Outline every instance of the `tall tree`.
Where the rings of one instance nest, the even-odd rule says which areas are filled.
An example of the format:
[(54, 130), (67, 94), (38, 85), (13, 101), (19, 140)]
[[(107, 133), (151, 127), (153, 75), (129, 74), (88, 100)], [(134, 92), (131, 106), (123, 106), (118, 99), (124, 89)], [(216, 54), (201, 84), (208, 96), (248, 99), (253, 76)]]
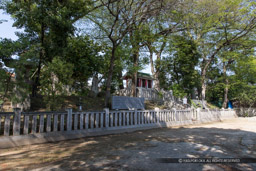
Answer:
[(104, 67), (104, 57), (101, 55), (99, 55), (99, 52), (104, 50), (101, 46), (96, 43), (95, 43), (87, 36), (81, 36), (77, 35), (79, 36), (73, 36), (68, 39), (68, 43), (67, 48), (65, 52), (65, 61), (71, 64), (73, 64), (73, 73), (72, 78), (74, 81), (73, 87), (77, 90), (79, 95), (86, 93), (87, 91), (89, 78), (93, 77), (94, 73), (95, 74), (103, 73), (99, 71)]
[(48, 62), (52, 60), (56, 56), (63, 56), (65, 48), (67, 45), (67, 38), (74, 33), (75, 29), (73, 24), (79, 19), (85, 15), (92, 9), (91, 6), (93, 2), (80, 0), (72, 1), (47, 0), (37, 1), (36, 0), (28, 1), (23, 0), (21, 1), (14, 1), (6, 0), (0, 7), (13, 17), (14, 21), (14, 26), (18, 28), (24, 28), (25, 35), (35, 42), (37, 46), (37, 55), (33, 56), (37, 60), (34, 60), (37, 64), (36, 74), (33, 85), (32, 91), (32, 95), (36, 95), (40, 81), (41, 68), (43, 64)]
[(67, 95), (69, 91), (67, 85), (72, 85), (73, 79), (72, 80), (73, 65), (69, 63), (67, 63), (59, 58), (55, 58), (51, 61), (53, 62), (48, 62), (42, 69), (42, 78), (40, 81), (41, 88), (41, 92), (44, 96), (43, 100), (46, 102), (47, 106), (48, 109), (53, 110), (59, 109), (62, 105), (64, 101), (61, 97), (61, 95)]
[(161, 6), (161, 1), (145, 0), (141, 1), (125, 0), (113, 1), (105, 0), (101, 0), (102, 8), (88, 16), (87, 17), (94, 23), (103, 31), (103, 35), (107, 37), (112, 47), (111, 51), (110, 64), (108, 71), (108, 75), (106, 83), (106, 89), (105, 106), (109, 106), (111, 86), (115, 61), (116, 61), (116, 53), (118, 46), (122, 43), (123, 39), (133, 28), (133, 24), (138, 21), (145, 20), (153, 15)]
[(188, 33), (192, 39), (194, 39), (198, 46), (199, 51), (202, 55), (201, 72), (201, 82), (202, 88), (201, 97), (204, 101), (207, 85), (207, 72), (209, 67), (220, 52), (223, 49), (228, 46), (229, 46), (247, 36), (256, 29), (255, 3), (242, 0), (235, 0), (231, 1), (227, 0), (221, 1), (207, 0), (203, 1), (188, 2), (187, 9), (189, 15), (183, 15), (185, 16), (183, 20), (184, 25), (190, 25), (193, 29), (188, 29)]
[[(27, 50), (26, 55), (24, 52), (24, 48), (28, 46), (29, 43), (27, 38), (23, 37), (20, 37), (17, 41), (13, 41), (9, 39), (4, 39), (0, 40), (0, 58), (2, 63), (1, 64), (1, 86), (0, 95), (3, 102), (10, 100), (14, 103), (21, 102), (25, 100), (28, 96), (29, 86), (30, 85), (29, 78), (30, 75), (28, 69), (29, 67), (34, 66), (32, 60), (27, 60), (27, 56), (32, 56), (33, 50)], [(15, 59), (12, 57), (16, 57)]]
[[(162, 56), (168, 45), (168, 40), (170, 35), (179, 33), (179, 32), (184, 30), (184, 28), (180, 23), (181, 16), (180, 15), (180, 11), (184, 9), (182, 9), (183, 3), (183, 1), (177, 0), (168, 0), (164, 1), (163, 6), (161, 11), (161, 15), (159, 15), (155, 17), (150, 20), (148, 20), (147, 27), (148, 28), (145, 38), (144, 36), (144, 41), (148, 49), (151, 69), (152, 74), (155, 79), (155, 86), (153, 87), (159, 91), (161, 87), (160, 82), (160, 70), (161, 66)], [(156, 60), (154, 62), (153, 58), (154, 54), (156, 56)]]
[(198, 52), (197, 53), (197, 48), (194, 42), (190, 40), (183, 36), (175, 35), (177, 36), (172, 36), (169, 45), (169, 55), (161, 60), (160, 77), (161, 85), (165, 85), (165, 89), (173, 89), (174, 95), (178, 96), (182, 96), (186, 95), (191, 97), (193, 89), (197, 87), (198, 79), (198, 71), (195, 69), (198, 65), (200, 56)]

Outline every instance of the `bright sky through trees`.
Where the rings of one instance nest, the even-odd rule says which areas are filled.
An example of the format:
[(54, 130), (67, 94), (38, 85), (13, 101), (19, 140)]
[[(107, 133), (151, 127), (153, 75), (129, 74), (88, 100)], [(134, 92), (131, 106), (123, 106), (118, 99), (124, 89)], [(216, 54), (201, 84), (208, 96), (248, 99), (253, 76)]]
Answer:
[(21, 31), (17, 29), (18, 28), (12, 27), (13, 21), (10, 16), (11, 15), (5, 14), (3, 10), (0, 10), (0, 19), (2, 20), (6, 20), (6, 22), (4, 22), (1, 24), (0, 25), (0, 37), (3, 38), (8, 38), (13, 40), (17, 40), (18, 37), (15, 34), (16, 31)]
[[(20, 28), (20, 30), (15, 27), (12, 26), (13, 22), (12, 18), (9, 16), (11, 15), (5, 14), (3, 10), (0, 10), (0, 19), (2, 20), (6, 20), (6, 22), (4, 22), (1, 24), (0, 25), (0, 37), (2, 38), (6, 38), (14, 40), (17, 40), (18, 38), (15, 34), (15, 32), (20, 31), (22, 30)], [(147, 73), (151, 73), (150, 70), (149, 64), (148, 66), (147, 66), (141, 71)]]

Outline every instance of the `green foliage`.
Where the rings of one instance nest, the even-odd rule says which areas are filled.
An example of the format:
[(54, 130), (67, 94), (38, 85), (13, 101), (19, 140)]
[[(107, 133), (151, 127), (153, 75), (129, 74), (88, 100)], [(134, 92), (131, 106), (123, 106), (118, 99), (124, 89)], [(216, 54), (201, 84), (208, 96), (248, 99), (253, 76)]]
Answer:
[[(18, 40), (19, 41), (14, 41), (7, 39), (1, 39), (0, 42), (0, 58), (2, 62), (0, 65), (0, 72), (1, 78), (0, 76), (1, 81), (0, 86), (1, 101), (3, 102), (9, 100), (13, 102), (14, 104), (17, 103), (23, 102), (24, 100), (28, 98), (29, 84), (28, 73), (27, 69), (28, 65), (30, 62), (26, 60), (26, 54), (25, 56), (23, 52), (22, 54), (21, 48), (22, 46), (26, 46), (24, 41)], [(19, 55), (19, 58), (15, 59), (12, 59), (13, 55)], [(11, 68), (6, 68), (9, 67)]]
[[(149, 51), (157, 57), (153, 64), (155, 78), (160, 80), (161, 88), (168, 90), (172, 89), (176, 97), (190, 96), (194, 88), (203, 90), (206, 82), (206, 99), (216, 104), (224, 100), (224, 87), (229, 89), (228, 98), (238, 103), (242, 106), (250, 106), (255, 105), (256, 70), (255, 49), (256, 45), (255, 36), (255, 2), (242, 0), (226, 0), (220, 1), (212, 0), (196, 1), (186, 0), (173, 3), (175, 1), (98, 1), (80, 0), (70, 1), (42, 0), (20, 1), (2, 0), (0, 4), (0, 8), (12, 16), (15, 27), (24, 29), (24, 33), (17, 33), (19, 40), (0, 39), (0, 94), (1, 104), (7, 97), (14, 102), (23, 101), (34, 88), (45, 96), (44, 100), (48, 103), (48, 107), (54, 110), (58, 108), (60, 96), (69, 94), (64, 86), (70, 86), (79, 95), (85, 95), (88, 91), (88, 80), (96, 75), (100, 75), (103, 90), (114, 92), (118, 87), (122, 87), (122, 72), (126, 70), (132, 73), (136, 73), (149, 63), (148, 56), (144, 51)], [(82, 35), (75, 35), (77, 28), (77, 21), (84, 17), (86, 16), (85, 24), (79, 29), (89, 29), (84, 32), (89, 33), (90, 37)], [(11, 73), (15, 73), (15, 77), (11, 77)], [(0, 24), (5, 21), (0, 20)]]
[(201, 103), (196, 104), (193, 100), (190, 100), (191, 105), (195, 108), (201, 108), (202, 110), (203, 106), (201, 104)]
[(0, 104), (4, 103), (5, 100), (9, 97), (10, 93), (14, 87), (13, 86), (13, 82), (11, 79), (11, 77), (12, 73), (8, 72), (8, 69), (4, 67), (5, 65), (3, 64), (10, 62), (11, 60), (11, 56), (13, 53), (13, 43), (11, 40), (5, 39), (0, 39)]
[[(220, 107), (219, 103), (223, 101), (224, 89), (226, 86), (229, 90), (228, 95), (228, 99), (233, 101), (236, 106), (243, 106), (245, 107), (252, 106), (256, 103), (255, 99), (252, 94), (256, 92), (254, 92), (256, 80), (255, 74), (256, 76), (256, 65), (255, 61), (254, 50), (250, 49), (253, 45), (253, 42), (247, 39), (246, 42), (240, 42), (242, 46), (231, 47), (228, 51), (222, 51), (221, 55), (222, 55), (220, 59), (222, 67), (218, 67), (216, 63), (215, 67), (211, 67), (209, 71), (208, 77), (209, 79), (208, 83), (207, 96), (207, 100), (212, 102)], [(224, 64), (227, 70), (225, 76), (222, 68)], [(228, 85), (225, 84), (225, 79), (229, 80), (228, 81)], [(248, 46), (249, 48), (243, 48)]]
[(78, 36), (76, 37), (72, 37), (68, 39), (68, 46), (66, 50), (65, 56), (65, 60), (69, 63), (73, 65), (73, 73), (72, 78), (74, 79), (74, 83), (73, 87), (77, 90), (78, 93), (80, 93), (84, 94), (87, 90), (87, 85), (88, 79), (92, 77), (94, 73), (102, 73), (105, 64), (104, 61), (104, 57), (103, 55), (99, 55), (99, 52), (103, 50), (103, 48), (97, 44), (95, 43), (86, 36)]
[(73, 82), (72, 76), (73, 72), (73, 65), (69, 63), (64, 62), (64, 61), (57, 57), (53, 59), (51, 63), (50, 62), (45, 66), (43, 67), (42, 72), (42, 77), (40, 83), (40, 88), (41, 92), (44, 97), (44, 100), (50, 110), (54, 110), (59, 109), (63, 102), (61, 96), (66, 95), (67, 95), (72, 92), (71, 91), (70, 89)]
[(232, 100), (237, 102), (238, 103), (237, 106), (247, 107), (251, 107), (256, 105), (256, 95), (255, 97), (256, 91), (256, 86), (254, 85), (249, 85), (245, 83), (239, 82), (241, 83), (234, 84), (232, 88), (231, 89), (231, 94)]
[(8, 73), (5, 69), (1, 68), (0, 71), (0, 104), (4, 103), (5, 100), (8, 96), (9, 98), (9, 90), (10, 92), (13, 88), (13, 84), (11, 80), (11, 74), (8, 74)]
[[(9, 39), (1, 39), (0, 37), (0, 57), (1, 61), (7, 63), (8, 65), (8, 62), (12, 60), (11, 57), (11, 56), (15, 54), (16, 50), (15, 42)], [(0, 63), (0, 67), (1, 66), (4, 64)]]
[(35, 37), (33, 38), (40, 39), (42, 38), (48, 43), (43, 45), (49, 55), (53, 53), (53, 56), (62, 54), (64, 49), (62, 47), (66, 47), (67, 41), (68, 36), (74, 33), (75, 29), (73, 25), (77, 20), (81, 18), (88, 13), (90, 6), (93, 2), (81, 0), (71, 1), (57, 1), (47, 0), (37, 1), (33, 0), (29, 1), (25, 1), (6, 1), (2, 7), (7, 13), (11, 14), (14, 21), (14, 26), (18, 28), (24, 28), (25, 33), (28, 33), (30, 37)]
[(187, 95), (191, 95), (193, 88), (198, 86), (199, 78), (198, 71), (196, 70), (196, 66), (197, 66), (199, 61), (199, 57), (200, 57), (197, 51), (197, 48), (193, 41), (190, 40), (183, 36), (173, 36), (170, 43), (169, 54), (171, 54), (167, 57), (165, 57), (162, 61), (158, 61), (160, 62), (161, 70), (160, 74), (161, 73), (160, 77), (161, 79), (161, 85), (164, 85), (165, 89), (172, 89), (175, 93), (173, 94), (179, 97), (181, 97)]
[(182, 98), (187, 95), (183, 88), (180, 84), (172, 84), (170, 88), (173, 92), (173, 95), (176, 97)]
[(225, 86), (224, 83), (219, 82), (215, 82), (211, 84), (208, 84), (207, 90), (206, 95), (207, 93), (207, 98), (206, 100), (215, 104), (220, 107), (221, 107), (219, 103), (220, 102), (222, 103), (223, 102), (224, 86)]
[(55, 56), (60, 56), (58, 57), (64, 58), (65, 54), (68, 44), (68, 38), (74, 34), (76, 29), (75, 28), (74, 23), (88, 13), (90, 6), (91, 8), (92, 2), (90, 1), (79, 0), (73, 1), (54, 1), (50, 0), (34, 1), (36, 0), (28, 1), (9, 1), (7, 0), (1, 3), (1, 7), (6, 12), (11, 15), (14, 21), (13, 26), (24, 29), (24, 33), (17, 34), (19, 38), (20, 47), (17, 49), (16, 54), (19, 57), (23, 56), (22, 58), (28, 61), (34, 62), (33, 68), (29, 69), (35, 73), (30, 79), (32, 95), (36, 95), (38, 90), (41, 75), (40, 70), (42, 65), (52, 61)]

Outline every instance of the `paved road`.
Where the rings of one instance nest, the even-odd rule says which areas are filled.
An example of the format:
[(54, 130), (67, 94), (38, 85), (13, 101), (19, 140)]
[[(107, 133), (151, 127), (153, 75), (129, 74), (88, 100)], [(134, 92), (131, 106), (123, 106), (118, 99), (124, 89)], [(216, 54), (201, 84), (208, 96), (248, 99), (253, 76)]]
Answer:
[(25, 146), (8, 149), (0, 150), (0, 170), (62, 170), (118, 170), (183, 170), (201, 170), (205, 171), (220, 170), (228, 171), (235, 170), (246, 170), (251, 171), (256, 170), (256, 163), (235, 163), (231, 164), (223, 163), (214, 164), (206, 163), (159, 163), (158, 158), (210, 158), (214, 157), (221, 158), (256, 158), (256, 117), (253, 118), (238, 118), (222, 122), (181, 127), (155, 129), (122, 134), (88, 138), (36, 145)]

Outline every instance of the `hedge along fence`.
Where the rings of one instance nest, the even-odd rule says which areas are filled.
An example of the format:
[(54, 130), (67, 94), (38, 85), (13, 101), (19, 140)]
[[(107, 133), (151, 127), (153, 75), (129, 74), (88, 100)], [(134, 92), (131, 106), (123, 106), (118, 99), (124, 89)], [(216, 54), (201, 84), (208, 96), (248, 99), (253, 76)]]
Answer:
[[(109, 109), (104, 109), (104, 111), (85, 111), (73, 112), (71, 108), (64, 112), (22, 112), (17, 107), (14, 112), (4, 113), (0, 113), (0, 148), (29, 144), (51, 141), (57, 141), (67, 139), (80, 138), (80, 137), (100, 135), (125, 132), (129, 131), (161, 127), (167, 127), (175, 125), (182, 125), (205, 122), (218, 121), (223, 119), (236, 117), (235, 111), (231, 110), (202, 110), (198, 109), (197, 111), (193, 110), (123, 110), (109, 111)], [(13, 143), (6, 144), (10, 141)], [(39, 140), (32, 140), (37, 138)]]

